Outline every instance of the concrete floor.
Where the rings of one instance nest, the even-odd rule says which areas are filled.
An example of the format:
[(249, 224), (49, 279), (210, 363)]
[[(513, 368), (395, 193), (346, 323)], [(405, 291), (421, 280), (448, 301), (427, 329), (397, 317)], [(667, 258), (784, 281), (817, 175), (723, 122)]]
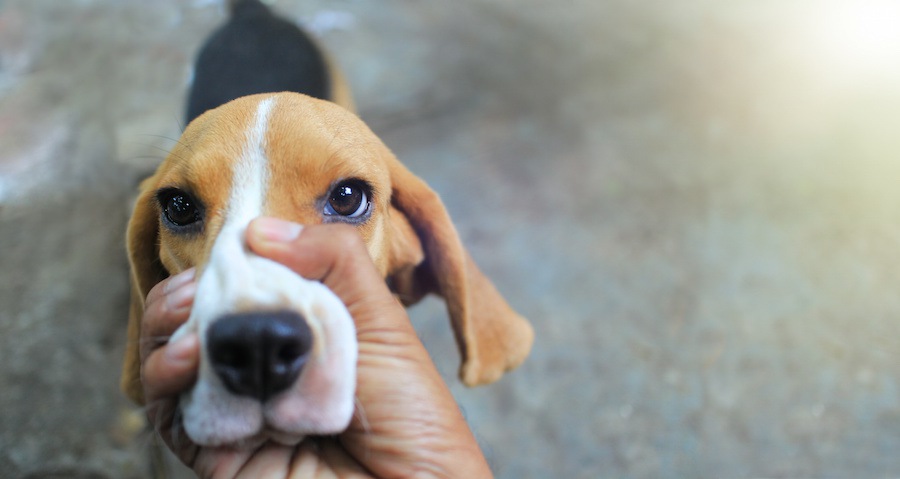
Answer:
[[(516, 308), (534, 321), (538, 339), (528, 363), (494, 386), (466, 391), (454, 379), (457, 358), (441, 303), (433, 298), (412, 309), (413, 318), (501, 478), (900, 477), (900, 204), (900, 77), (896, 49), (886, 68), (836, 36), (853, 16), (836, 9), (840, 2), (605, 0), (463, 0), (452, 2), (278, 0), (276, 8), (313, 28), (345, 67), (363, 117), (408, 166), (440, 192), (475, 258)], [(134, 435), (134, 412), (116, 388), (126, 319), (127, 281), (122, 236), (136, 181), (151, 171), (177, 136), (191, 57), (206, 34), (224, 18), (218, 2), (211, 0), (0, 0), (0, 477), (149, 478), (147, 435)]]

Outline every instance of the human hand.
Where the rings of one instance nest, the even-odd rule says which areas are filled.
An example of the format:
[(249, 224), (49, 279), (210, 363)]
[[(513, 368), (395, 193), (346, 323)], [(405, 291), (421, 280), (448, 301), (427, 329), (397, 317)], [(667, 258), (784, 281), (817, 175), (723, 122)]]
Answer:
[(323, 282), (344, 302), (355, 322), (359, 347), (356, 400), (359, 408), (347, 430), (333, 439), (309, 439), (295, 447), (268, 443), (256, 450), (246, 451), (223, 448), (201, 448), (191, 443), (179, 429), (175, 414), (178, 395), (195, 381), (200, 347), (196, 335), (188, 335), (171, 344), (162, 345), (151, 338), (167, 337), (188, 317), (194, 290), (192, 272), (186, 272), (158, 284), (147, 297), (142, 335), (141, 347), (142, 374), (149, 417), (168, 445), (202, 477), (307, 477), (322, 474), (363, 477), (491, 477), (489, 468), (453, 398), (409, 322), (405, 310), (391, 294), (373, 264), (359, 235), (347, 225), (300, 226), (271, 218), (260, 218), (251, 223), (247, 232), (247, 243), (255, 253), (282, 263), (304, 277)]

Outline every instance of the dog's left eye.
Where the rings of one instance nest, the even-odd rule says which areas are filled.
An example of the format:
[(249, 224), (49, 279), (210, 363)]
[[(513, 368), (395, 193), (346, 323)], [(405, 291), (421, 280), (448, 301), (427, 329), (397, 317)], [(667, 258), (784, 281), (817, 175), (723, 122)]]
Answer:
[(176, 189), (172, 189), (160, 192), (159, 196), (159, 200), (163, 215), (165, 219), (170, 224), (176, 227), (184, 227), (198, 222), (202, 217), (200, 207), (190, 194)]
[(348, 180), (340, 183), (332, 189), (328, 196), (324, 211), (325, 216), (339, 216), (352, 219), (361, 217), (369, 210), (369, 197), (365, 183), (355, 180)]

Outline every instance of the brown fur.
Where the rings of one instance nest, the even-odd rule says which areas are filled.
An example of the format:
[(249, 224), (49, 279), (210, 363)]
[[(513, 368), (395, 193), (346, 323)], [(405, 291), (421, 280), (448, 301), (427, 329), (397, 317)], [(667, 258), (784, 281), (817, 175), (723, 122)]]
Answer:
[[(293, 93), (281, 93), (269, 118), (265, 151), (271, 170), (264, 214), (304, 224), (322, 223), (318, 201), (338, 179), (361, 178), (372, 184), (373, 215), (358, 229), (376, 266), (404, 304), (412, 304), (430, 292), (444, 297), (462, 359), (460, 378), (468, 386), (490, 383), (525, 360), (534, 338), (530, 324), (511, 309), (468, 255), (438, 195), (404, 167), (360, 119), (339, 105)], [(145, 298), (152, 287), (166, 277), (196, 265), (200, 274), (220, 225), (231, 187), (231, 163), (241, 155), (245, 135), (260, 101), (271, 94), (241, 98), (202, 115), (191, 123), (174, 149), (152, 177), (144, 182), (126, 235), (133, 287), (127, 349), (121, 388), (136, 402), (143, 402), (138, 343)], [(203, 232), (195, 237), (176, 236), (160, 225), (160, 212), (154, 197), (159, 188), (172, 186), (191, 189), (207, 206)]]

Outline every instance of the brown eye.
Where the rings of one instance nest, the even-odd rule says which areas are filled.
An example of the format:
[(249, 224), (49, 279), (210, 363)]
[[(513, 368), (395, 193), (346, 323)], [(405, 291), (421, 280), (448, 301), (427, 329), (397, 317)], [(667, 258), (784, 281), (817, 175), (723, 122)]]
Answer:
[(325, 216), (339, 216), (347, 218), (358, 218), (364, 215), (369, 209), (369, 199), (366, 185), (362, 182), (353, 180), (349, 180), (340, 183), (330, 191), (324, 212)]
[(202, 219), (202, 216), (200, 207), (190, 194), (177, 189), (167, 189), (159, 193), (158, 198), (164, 219), (168, 224), (176, 228), (185, 227), (196, 223)]

